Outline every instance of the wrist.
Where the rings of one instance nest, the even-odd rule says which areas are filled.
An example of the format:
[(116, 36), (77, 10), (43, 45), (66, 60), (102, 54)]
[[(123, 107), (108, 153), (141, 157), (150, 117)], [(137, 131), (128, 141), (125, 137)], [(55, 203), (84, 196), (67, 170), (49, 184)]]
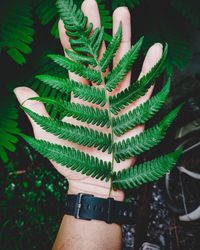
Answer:
[(125, 196), (123, 191), (120, 190), (116, 191), (112, 190), (110, 196), (109, 193), (109, 189), (107, 189), (99, 187), (91, 186), (88, 184), (87, 186), (80, 188), (75, 187), (71, 185), (69, 185), (68, 194), (73, 194), (84, 193), (94, 195), (96, 197), (98, 197), (106, 199), (110, 197), (117, 201), (124, 201)]

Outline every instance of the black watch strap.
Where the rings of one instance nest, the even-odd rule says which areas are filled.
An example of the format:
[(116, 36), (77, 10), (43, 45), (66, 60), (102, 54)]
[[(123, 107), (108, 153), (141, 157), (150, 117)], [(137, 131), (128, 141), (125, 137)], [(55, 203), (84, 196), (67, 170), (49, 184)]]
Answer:
[(104, 221), (108, 223), (127, 224), (134, 224), (136, 216), (134, 210), (133, 204), (124, 202), (117, 201), (112, 198), (107, 198), (107, 199), (96, 197), (89, 194), (80, 193), (76, 195), (67, 194), (65, 204), (65, 214), (71, 215), (76, 218), (88, 220), (94, 219), (96, 220), (100, 220)]

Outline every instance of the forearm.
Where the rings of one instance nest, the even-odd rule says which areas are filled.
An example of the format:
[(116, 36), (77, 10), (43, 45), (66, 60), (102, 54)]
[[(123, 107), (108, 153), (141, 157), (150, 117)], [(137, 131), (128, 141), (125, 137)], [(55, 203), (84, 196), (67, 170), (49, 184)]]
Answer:
[(121, 242), (122, 244), (121, 235), (121, 226), (116, 224), (107, 224), (106, 222), (94, 220), (88, 221), (74, 218), (73, 216), (65, 215), (63, 218), (56, 240), (53, 247), (53, 250), (86, 250), (84, 249), (91, 250), (96, 250), (94, 249), (103, 250), (116, 250), (121, 249)]

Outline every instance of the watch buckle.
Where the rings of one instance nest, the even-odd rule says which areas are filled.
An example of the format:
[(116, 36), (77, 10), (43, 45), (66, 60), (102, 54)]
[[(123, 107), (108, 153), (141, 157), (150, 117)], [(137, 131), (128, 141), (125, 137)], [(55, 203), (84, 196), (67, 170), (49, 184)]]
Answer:
[(90, 218), (81, 217), (80, 214), (80, 210), (82, 206), (82, 198), (83, 196), (94, 197), (94, 195), (92, 195), (84, 193), (78, 193), (76, 201), (75, 209), (74, 213), (74, 217), (78, 219), (85, 219), (90, 220)]

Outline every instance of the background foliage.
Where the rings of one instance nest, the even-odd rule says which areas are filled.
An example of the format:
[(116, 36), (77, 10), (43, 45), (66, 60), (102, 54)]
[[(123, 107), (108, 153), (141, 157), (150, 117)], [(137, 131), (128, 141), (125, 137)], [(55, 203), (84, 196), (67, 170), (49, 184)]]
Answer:
[[(12, 89), (17, 86), (25, 85), (33, 88), (42, 96), (50, 96), (60, 98), (60, 94), (43, 85), (37, 80), (32, 77), (36, 74), (49, 74), (63, 76), (68, 73), (52, 63), (45, 55), (50, 52), (63, 54), (62, 49), (59, 43), (57, 26), (58, 18), (54, 0), (14, 0), (4, 2), (0, 11), (0, 29), (1, 83), (2, 87), (0, 103), (1, 107), (0, 114), (0, 160), (1, 164), (0, 175), (0, 218), (2, 222), (0, 228), (0, 242), (3, 249), (50, 249), (41, 242), (47, 242), (51, 245), (55, 236), (61, 216), (62, 198), (67, 189), (67, 182), (50, 166), (48, 162), (44, 161), (23, 142), (18, 135), (21, 133), (19, 127), (25, 131), (31, 133), (30, 128), (24, 114), (19, 115)], [(144, 54), (150, 45), (156, 42), (169, 43), (168, 71), (171, 75), (174, 70), (176, 76), (172, 88), (172, 93), (168, 107), (172, 106), (181, 100), (187, 101), (189, 107), (198, 107), (199, 101), (198, 93), (200, 89), (199, 80), (199, 69), (196, 62), (199, 54), (199, 47), (190, 41), (196, 41), (200, 25), (199, 2), (195, 0), (160, 0), (125, 0), (121, 1), (115, 0), (110, 5), (110, 1), (98, 0), (102, 22), (106, 29), (104, 36), (106, 40), (110, 40), (112, 24), (111, 12), (118, 6), (125, 5), (129, 7), (132, 13), (133, 21), (133, 38), (135, 42), (141, 35), (145, 36), (143, 50)], [(50, 105), (48, 108), (52, 115), (57, 115)], [(180, 120), (174, 128), (175, 131), (180, 125)], [(77, 4), (81, 4), (82, 0), (76, 0)], [(187, 122), (187, 114), (184, 114)], [(43, 239), (36, 243), (37, 239)], [(184, 70), (184, 74), (179, 72)]]

